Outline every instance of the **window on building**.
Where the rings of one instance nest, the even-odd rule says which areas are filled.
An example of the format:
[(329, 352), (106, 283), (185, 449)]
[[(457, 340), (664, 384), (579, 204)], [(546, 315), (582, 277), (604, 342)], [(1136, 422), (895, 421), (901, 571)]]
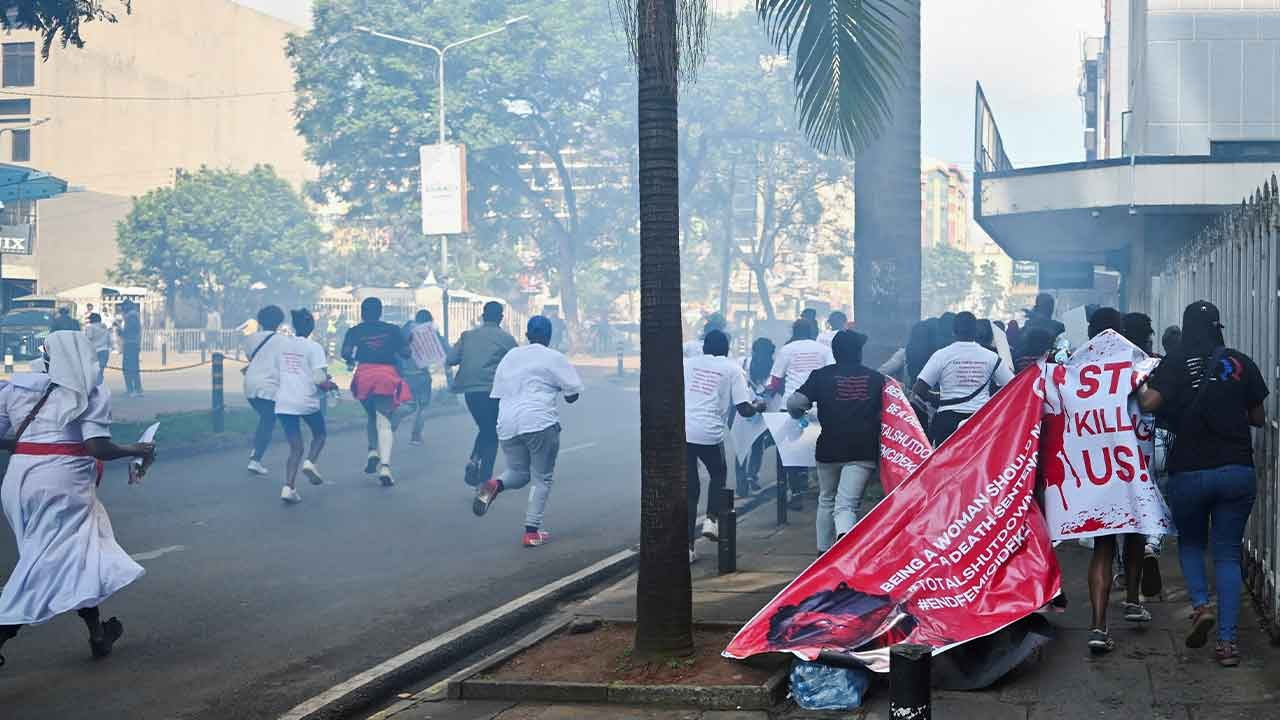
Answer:
[(7, 122), (27, 122), (31, 113), (31, 103), (30, 99), (5, 99), (0, 101), (0, 123)]
[(31, 87), (35, 85), (35, 43), (3, 43), (3, 56), (2, 83), (4, 87)]
[(12, 151), (11, 160), (14, 162), (29, 162), (31, 159), (31, 134), (30, 130), (17, 130), (12, 132)]

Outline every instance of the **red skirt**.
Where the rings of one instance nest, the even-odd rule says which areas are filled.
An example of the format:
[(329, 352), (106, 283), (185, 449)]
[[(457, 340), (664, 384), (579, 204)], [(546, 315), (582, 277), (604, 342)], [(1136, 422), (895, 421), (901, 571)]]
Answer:
[(390, 397), (392, 404), (392, 410), (413, 399), (411, 391), (394, 366), (382, 364), (359, 364), (354, 374), (350, 388), (353, 395), (357, 400), (362, 402), (375, 397)]

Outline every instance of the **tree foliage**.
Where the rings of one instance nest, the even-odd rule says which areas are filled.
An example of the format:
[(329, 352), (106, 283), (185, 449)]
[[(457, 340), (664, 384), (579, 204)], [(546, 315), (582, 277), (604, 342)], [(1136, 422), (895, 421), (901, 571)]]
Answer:
[(135, 200), (129, 215), (116, 227), (120, 261), (113, 274), (117, 280), (162, 289), (171, 318), (179, 300), (221, 310), (227, 318), (245, 317), (262, 301), (294, 306), (310, 300), (320, 283), (312, 265), (320, 252), (322, 233), (302, 198), (268, 166), (258, 166), (246, 173), (204, 168), (178, 179), (174, 186), (153, 190)]
[(754, 277), (752, 287), (767, 318), (776, 317), (772, 293), (797, 281), (795, 257), (820, 250), (827, 254), (852, 254), (852, 233), (848, 216), (836, 219), (824, 210), (835, 190), (852, 187), (852, 168), (845, 159), (823, 156), (807, 142), (789, 102), (793, 93), (787, 59), (777, 55), (750, 14), (743, 13), (717, 21), (697, 87), (681, 104), (681, 212), (685, 250), (683, 272), (688, 297), (709, 299), (718, 291), (723, 312), (726, 288), (735, 269), (744, 269)]
[(902, 13), (901, 0), (756, 0), (756, 9), (774, 45), (793, 57), (797, 108), (802, 129), (816, 148), (824, 152), (839, 151), (847, 156), (876, 137), (890, 118), (890, 89), (897, 80), (895, 72), (900, 55), (894, 21)]
[(974, 276), (972, 259), (970, 254), (958, 248), (945, 244), (939, 244), (925, 249), (923, 254), (922, 293), (922, 309), (926, 317), (938, 316), (944, 311), (965, 309), (960, 306), (969, 295), (973, 286)]
[(80, 48), (85, 44), (80, 32), (82, 24), (96, 21), (113, 23), (118, 21), (117, 12), (131, 13), (132, 0), (13, 0), (5, 4), (6, 12), (0, 13), (0, 25), (5, 31), (17, 29), (38, 31), (43, 35), (42, 56), (47, 59), (53, 43), (58, 40), (63, 48), (69, 45)]
[[(448, 51), (445, 64), (448, 141), (467, 145), (471, 235), (450, 239), (450, 274), (471, 289), (509, 297), (516, 292), (512, 279), (521, 272), (544, 277), (560, 294), (570, 322), (585, 314), (598, 315), (620, 292), (638, 286), (634, 257), (636, 249), (634, 76), (629, 72), (624, 45), (602, 34), (611, 26), (606, 3), (530, 0), (494, 3), (421, 3), (415, 0), (317, 0), (310, 32), (290, 38), (288, 51), (297, 73), (297, 123), (320, 174), (310, 191), (316, 200), (342, 202), (349, 222), (392, 228), (392, 247), (370, 266), (388, 270), (362, 282), (395, 280), (418, 284), (431, 268), (439, 274), (439, 238), (420, 235), (418, 146), (437, 142), (437, 63), (435, 53), (351, 31), (361, 25), (442, 46), (503, 25), (505, 19), (528, 12), (533, 19), (508, 26), (504, 34)], [(577, 278), (590, 276), (580, 298), (593, 307), (580, 313)]]

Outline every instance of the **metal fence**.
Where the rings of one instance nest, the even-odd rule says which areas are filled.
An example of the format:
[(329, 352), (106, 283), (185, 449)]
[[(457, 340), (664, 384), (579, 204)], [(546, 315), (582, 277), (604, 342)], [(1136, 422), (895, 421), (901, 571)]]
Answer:
[(1180, 323), (1184, 307), (1197, 300), (1208, 300), (1219, 307), (1229, 345), (1253, 357), (1273, 391), (1266, 404), (1268, 424), (1255, 434), (1258, 487), (1257, 500), (1245, 538), (1245, 576), (1273, 638), (1280, 638), (1280, 622), (1276, 616), (1280, 605), (1280, 386), (1280, 262), (1275, 247), (1280, 234), (1280, 196), (1275, 175), (1238, 207), (1224, 214), (1183, 250), (1169, 259), (1163, 271), (1152, 280), (1153, 316), (1159, 329)]

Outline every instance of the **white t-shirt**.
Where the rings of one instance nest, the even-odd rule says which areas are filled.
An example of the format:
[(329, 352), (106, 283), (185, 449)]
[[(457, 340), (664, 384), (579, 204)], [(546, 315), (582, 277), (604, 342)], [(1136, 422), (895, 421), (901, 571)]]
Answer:
[(540, 431), (559, 422), (557, 400), (560, 394), (569, 395), (580, 394), (584, 388), (581, 379), (564, 354), (539, 344), (533, 343), (512, 349), (503, 356), (496, 369), (490, 397), (500, 399), (497, 427), (498, 439), (507, 440), (518, 435)]
[[(247, 336), (242, 346), (245, 357), (253, 356), (244, 373), (244, 390), (246, 397), (274, 400), (279, 381), (277, 366), (277, 356), (284, 346), (288, 337), (278, 332), (273, 334), (265, 331), (257, 331)], [(253, 354), (256, 349), (258, 354)], [(270, 334), (270, 340), (266, 340)]]
[(831, 349), (814, 340), (805, 339), (788, 343), (777, 350), (773, 367), (771, 371), (771, 376), (785, 379), (784, 394), (789, 395), (797, 390), (806, 381), (813, 370), (834, 363)]
[(703, 339), (695, 339), (683, 343), (682, 348), (683, 356), (686, 358), (690, 358), (700, 356), (703, 354)]
[(731, 407), (744, 402), (752, 402), (754, 398), (748, 387), (745, 373), (736, 363), (724, 356), (702, 355), (684, 360), (685, 417), (687, 442), (695, 444), (714, 445), (721, 443), (727, 430), (726, 411)]
[(977, 412), (990, 398), (988, 380), (992, 380), (997, 386), (1003, 386), (1013, 379), (1012, 369), (1001, 362), (996, 354), (971, 341), (957, 341), (935, 352), (918, 375), (918, 379), (926, 383), (939, 392), (943, 401), (966, 397), (981, 388), (975, 397), (964, 403), (940, 406), (939, 410), (970, 414)]
[(275, 354), (276, 370), (278, 378), (278, 388), (275, 395), (276, 413), (283, 415), (308, 415), (321, 412), (322, 392), (317, 386), (317, 380), (323, 380), (327, 364), (326, 353), (320, 344), (310, 338), (280, 337), (271, 339), (272, 344), (279, 343), (279, 348)]

